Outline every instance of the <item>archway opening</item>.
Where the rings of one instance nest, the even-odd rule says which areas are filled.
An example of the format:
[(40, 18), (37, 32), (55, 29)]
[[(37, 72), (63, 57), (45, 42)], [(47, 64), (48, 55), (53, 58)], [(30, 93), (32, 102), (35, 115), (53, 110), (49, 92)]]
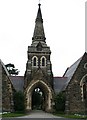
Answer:
[(47, 112), (51, 112), (53, 109), (51, 108), (53, 108), (52, 104), (53, 100), (52, 97), (53, 99), (53, 92), (51, 88), (52, 87), (48, 87), (50, 86), (43, 81), (41, 80), (35, 80), (37, 81), (33, 80), (30, 84), (26, 90), (25, 95), (27, 96), (25, 97), (26, 99), (25, 98), (26, 111), (30, 111), (36, 107), (36, 102), (34, 105), (34, 100), (37, 101), (35, 96), (34, 95), (35, 92), (38, 91), (40, 95), (39, 95), (41, 98), (41, 102), (38, 106), (39, 108)]
[(44, 105), (45, 107), (44, 103), (45, 105), (45, 95), (41, 88), (38, 87), (34, 89), (32, 93), (32, 110), (44, 110)]

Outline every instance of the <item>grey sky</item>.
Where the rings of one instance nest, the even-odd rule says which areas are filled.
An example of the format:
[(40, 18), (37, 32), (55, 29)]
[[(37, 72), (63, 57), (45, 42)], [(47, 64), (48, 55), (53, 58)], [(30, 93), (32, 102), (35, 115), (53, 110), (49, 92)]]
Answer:
[[(54, 76), (62, 76), (67, 67), (71, 65), (84, 54), (85, 50), (85, 0), (42, 0), (41, 3), (41, 7), (44, 27), (47, 45), (50, 46), (52, 52), (51, 57), (51, 59), (53, 71)], [(16, 67), (20, 70), (20, 75), (24, 75), (24, 72), (26, 68), (27, 56), (27, 49), (29, 45), (31, 45), (33, 33), (34, 32), (35, 20), (37, 13), (39, 0), (1, 0), (0, 3), (0, 57), (5, 64), (10, 63), (14, 63)]]
[(87, 53), (87, 1), (85, 4), (85, 50)]

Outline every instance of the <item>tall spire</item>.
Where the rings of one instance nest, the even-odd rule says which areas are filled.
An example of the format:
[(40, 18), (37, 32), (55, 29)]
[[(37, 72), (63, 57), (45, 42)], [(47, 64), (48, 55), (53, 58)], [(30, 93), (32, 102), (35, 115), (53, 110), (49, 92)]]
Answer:
[(39, 6), (37, 15), (36, 22), (43, 22), (41, 10), (40, 6), (42, 5), (40, 3), (38, 4)]
[(38, 6), (39, 6), (36, 19), (35, 24), (34, 34), (33, 35), (32, 42), (39, 41), (40, 42), (41, 41), (45, 42), (45, 38), (46, 40), (45, 36), (43, 24), (42, 14), (41, 11), (41, 6), (40, 8), (41, 4), (39, 2)]

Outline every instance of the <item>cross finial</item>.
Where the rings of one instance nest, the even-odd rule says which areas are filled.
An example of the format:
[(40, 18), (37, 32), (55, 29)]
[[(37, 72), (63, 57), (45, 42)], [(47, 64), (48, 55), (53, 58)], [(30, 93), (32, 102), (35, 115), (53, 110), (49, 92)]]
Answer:
[(39, 0), (39, 5), (38, 3), (39, 7), (39, 9), (41, 5), (40, 2), (41, 0)]
[(40, 1), (42, 0), (39, 0), (39, 5), (40, 3)]

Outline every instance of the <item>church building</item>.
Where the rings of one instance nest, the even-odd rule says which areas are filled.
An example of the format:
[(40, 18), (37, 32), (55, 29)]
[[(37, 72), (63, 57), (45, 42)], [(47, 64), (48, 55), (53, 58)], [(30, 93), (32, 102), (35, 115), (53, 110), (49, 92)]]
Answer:
[[(54, 101), (54, 96), (59, 93), (64, 91), (66, 99), (65, 106), (65, 113), (70, 114), (76, 114), (74, 113), (82, 114), (86, 113), (87, 115), (87, 53), (85, 52), (83, 56), (80, 58), (73, 64), (67, 69), (62, 77), (55, 77), (53, 76), (51, 60), (50, 58), (51, 56), (51, 51), (49, 46), (47, 45), (46, 40), (44, 29), (42, 16), (41, 9), (41, 4), (38, 5), (38, 10), (35, 22), (35, 26), (33, 35), (30, 46), (28, 46), (27, 55), (26, 67), (26, 68), (24, 76), (11, 76), (9, 77), (8, 73), (4, 65), (3, 69), (4, 68), (3, 76), (4, 76), (2, 80), (0, 80), (1, 81), (6, 84), (3, 84), (3, 91), (4, 90), (7, 92), (4, 88), (9, 87), (7, 88), (8, 92), (8, 97), (2, 90), (2, 92), (4, 99), (2, 99), (3, 107), (4, 110), (7, 111), (11, 111), (13, 108), (13, 96), (12, 98), (13, 90), (14, 90), (23, 92), (25, 97), (25, 110), (27, 111), (31, 111), (35, 107), (34, 103), (35, 97), (34, 95), (35, 91), (40, 91), (40, 93), (42, 96), (42, 105), (38, 107), (47, 112), (52, 112), (55, 104)], [(8, 104), (5, 103), (6, 100), (8, 100)], [(2, 62), (0, 62), (0, 65), (3, 66)], [(0, 71), (0, 75), (2, 74)], [(5, 97), (6, 95), (6, 99)]]

